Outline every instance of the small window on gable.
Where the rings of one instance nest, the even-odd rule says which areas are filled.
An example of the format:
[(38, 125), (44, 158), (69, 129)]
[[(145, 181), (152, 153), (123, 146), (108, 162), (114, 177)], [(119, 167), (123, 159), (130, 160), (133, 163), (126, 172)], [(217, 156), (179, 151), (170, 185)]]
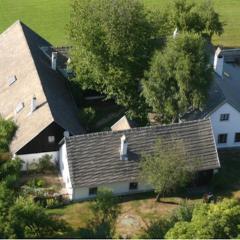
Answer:
[(218, 143), (221, 144), (227, 143), (227, 134), (219, 134), (218, 137)]
[(17, 79), (15, 75), (14, 75), (10, 77), (9, 76), (8, 83), (9, 86), (13, 84)]
[(221, 114), (220, 117), (220, 121), (228, 121), (229, 119), (229, 114)]
[(136, 182), (131, 182), (129, 185), (129, 190), (137, 190), (138, 188), (138, 183)]
[(24, 107), (24, 103), (22, 102), (20, 102), (17, 106), (15, 110), (16, 113), (19, 113)]
[(55, 136), (48, 136), (48, 142), (51, 143), (55, 143)]
[(240, 132), (236, 133), (235, 134), (235, 142), (240, 142)]
[(92, 187), (94, 188), (89, 188), (89, 195), (96, 195), (97, 193), (98, 188), (96, 187)]

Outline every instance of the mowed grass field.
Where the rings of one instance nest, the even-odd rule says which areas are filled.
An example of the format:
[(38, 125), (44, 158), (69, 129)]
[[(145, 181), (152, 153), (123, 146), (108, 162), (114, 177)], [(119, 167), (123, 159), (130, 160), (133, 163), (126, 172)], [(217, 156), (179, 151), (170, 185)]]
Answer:
[(18, 19), (25, 23), (39, 34), (45, 38), (53, 44), (58, 46), (66, 44), (67, 42), (66, 26), (69, 20), (70, 0), (0, 0), (0, 32), (4, 31), (8, 27)]
[[(19, 19), (28, 25), (53, 44), (58, 46), (66, 44), (68, 43), (66, 27), (69, 19), (70, 4), (71, 0), (0, 0), (0, 33), (18, 19)], [(212, 0), (216, 9), (219, 13), (223, 22), (225, 23), (225, 33), (220, 37), (214, 37), (213, 42), (216, 44), (220, 44), (226, 47), (240, 47), (240, 0)], [(161, 8), (165, 8), (171, 0), (142, 0), (147, 7), (155, 9)]]

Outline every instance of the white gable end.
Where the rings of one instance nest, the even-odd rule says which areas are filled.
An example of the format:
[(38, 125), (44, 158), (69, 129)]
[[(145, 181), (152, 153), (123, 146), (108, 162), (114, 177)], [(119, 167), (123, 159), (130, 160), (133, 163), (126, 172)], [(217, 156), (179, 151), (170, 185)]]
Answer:
[(228, 103), (225, 103), (218, 108), (213, 112), (211, 113), (210, 117), (214, 134), (215, 139), (217, 147), (219, 148), (234, 147), (240, 147), (240, 141), (236, 141), (236, 134), (239, 133), (240, 135), (240, 112), (236, 110), (233, 106)]

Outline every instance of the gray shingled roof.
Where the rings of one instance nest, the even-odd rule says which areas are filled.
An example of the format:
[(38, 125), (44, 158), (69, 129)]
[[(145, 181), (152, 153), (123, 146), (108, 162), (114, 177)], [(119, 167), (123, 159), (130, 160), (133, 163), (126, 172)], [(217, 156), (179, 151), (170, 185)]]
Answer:
[[(88, 187), (106, 183), (110, 183), (124, 181), (130, 181), (138, 179), (139, 169), (139, 161), (142, 154), (152, 153), (156, 142), (160, 138), (166, 141), (172, 141), (173, 137), (177, 139), (182, 139), (189, 157), (189, 164), (191, 164), (191, 160), (197, 161), (198, 170), (205, 170), (219, 168), (220, 166), (211, 127), (210, 120), (202, 120), (200, 121), (191, 121), (183, 123), (168, 125), (162, 125), (138, 128), (134, 128), (129, 130), (109, 132), (103, 132), (83, 135), (73, 136), (65, 139), (66, 143), (69, 168), (71, 181), (73, 186)], [(124, 133), (128, 143), (128, 160), (120, 160), (120, 138)]]
[[(64, 78), (58, 72), (51, 69), (49, 60), (39, 48), (43, 46), (51, 46), (49, 43), (34, 32), (21, 22), (19, 20), (0, 35), (0, 114), (5, 118), (12, 118), (16, 121), (18, 128), (16, 135), (11, 144), (11, 150), (14, 154), (35, 137), (54, 121), (63, 128), (69, 131), (73, 134), (77, 134), (84, 133), (78, 119), (76, 106), (69, 92)], [(38, 108), (30, 115), (31, 100), (34, 95), (37, 99)], [(25, 106), (17, 115), (15, 112), (17, 105), (22, 102)], [(9, 87), (8, 80), (11, 76), (16, 76), (16, 81)]]

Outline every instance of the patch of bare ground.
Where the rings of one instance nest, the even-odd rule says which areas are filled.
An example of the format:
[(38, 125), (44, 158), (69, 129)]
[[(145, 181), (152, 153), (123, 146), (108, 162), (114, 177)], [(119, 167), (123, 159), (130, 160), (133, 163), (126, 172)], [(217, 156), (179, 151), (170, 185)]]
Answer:
[(117, 223), (117, 234), (123, 236), (121, 237), (130, 238), (140, 234), (144, 231), (152, 220), (167, 216), (169, 214), (179, 206), (174, 200), (173, 203), (156, 202), (154, 197), (149, 199), (140, 200), (125, 202), (120, 204), (121, 206), (121, 213), (118, 218)]

